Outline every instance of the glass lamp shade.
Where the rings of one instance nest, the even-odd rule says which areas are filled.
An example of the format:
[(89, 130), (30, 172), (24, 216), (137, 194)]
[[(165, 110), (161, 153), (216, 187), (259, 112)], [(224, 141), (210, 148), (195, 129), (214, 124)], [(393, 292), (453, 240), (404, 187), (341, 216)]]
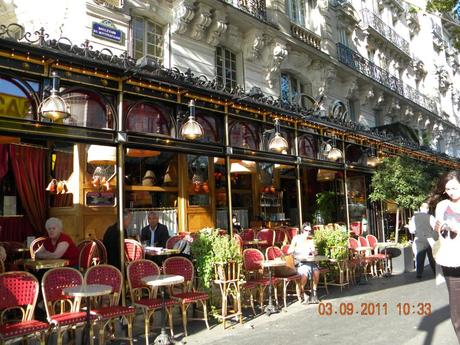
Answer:
[(116, 147), (109, 146), (95, 145), (90, 145), (88, 149), (87, 156), (87, 162), (91, 164), (98, 165), (116, 165)]
[(256, 171), (245, 165), (244, 165), (242, 161), (237, 162), (232, 163), (231, 162), (230, 173), (249, 174), (253, 173)]
[(126, 155), (129, 157), (134, 157), (138, 158), (151, 157), (159, 156), (161, 153), (161, 152), (154, 150), (148, 150), (140, 149), (128, 148), (127, 151)]
[(342, 158), (342, 154), (341, 150), (336, 148), (337, 147), (333, 147), (329, 152), (327, 156), (328, 159), (331, 160), (335, 161)]
[(200, 138), (204, 136), (204, 132), (202, 127), (191, 115), (188, 120), (183, 125), (181, 129), (181, 136), (186, 139), (189, 140), (195, 140)]
[(371, 167), (376, 167), (379, 163), (380, 165), (380, 159), (378, 157), (374, 156), (371, 156), (367, 158), (367, 165)]
[(268, 147), (270, 151), (273, 151), (278, 153), (282, 153), (283, 151), (287, 151), (288, 147), (288, 144), (285, 138), (282, 137), (279, 132), (276, 132), (274, 137), (270, 140), (269, 145)]
[(41, 103), (39, 108), (39, 112), (41, 116), (52, 121), (64, 119), (71, 116), (67, 105), (63, 98), (59, 96), (53, 91), (52, 94)]
[(335, 179), (335, 171), (322, 169), (318, 169), (317, 177), (317, 181), (331, 181)]
[(294, 166), (293, 165), (281, 164), (275, 163), (274, 166), (275, 169), (294, 169)]

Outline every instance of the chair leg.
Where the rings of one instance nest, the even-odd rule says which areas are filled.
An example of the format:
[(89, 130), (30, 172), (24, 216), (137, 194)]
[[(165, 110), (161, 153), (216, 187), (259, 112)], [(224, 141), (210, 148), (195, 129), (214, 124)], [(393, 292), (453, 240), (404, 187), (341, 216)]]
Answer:
[(170, 329), (170, 334), (172, 338), (174, 336), (173, 325), (173, 312), (172, 308), (174, 307), (169, 307), (168, 309), (167, 307), (168, 321)]
[(56, 333), (57, 341), (57, 345), (62, 345), (62, 335), (61, 328), (59, 327), (57, 327)]
[(204, 319), (206, 326), (208, 330), (210, 329), (208, 321), (207, 310), (207, 300), (203, 300), (205, 301), (201, 301), (202, 305), (203, 305)]
[(127, 317), (126, 315), (127, 323), (127, 331), (130, 345), (133, 345), (133, 331), (132, 327), (133, 325), (133, 321), (134, 317), (129, 315)]
[(296, 288), (296, 292), (299, 303), (301, 302), (301, 282), (299, 279), (295, 281)]
[(145, 339), (145, 344), (148, 345), (149, 345), (149, 340), (148, 336), (149, 334), (149, 330), (150, 314), (146, 309), (144, 312), (144, 321)]
[(250, 293), (250, 303), (253, 313), (254, 317), (256, 314), (254, 302), (253, 290), (251, 289), (249, 289)]
[(41, 345), (45, 345), (46, 343), (46, 332), (42, 332), (41, 331), (40, 335), (39, 339), (40, 337), (39, 344)]
[(104, 344), (105, 326), (107, 325), (102, 321), (100, 325), (99, 332), (99, 344)]
[(181, 307), (182, 313), (182, 317), (184, 332), (185, 337), (188, 336), (187, 327), (187, 306), (184, 304), (182, 304)]
[(328, 290), (327, 281), (327, 276), (324, 272), (323, 276), (323, 280), (324, 278), (323, 282), (326, 292), (327, 296), (329, 294)]
[(287, 287), (289, 283), (289, 281), (285, 280), (283, 280), (283, 294), (284, 308), (287, 308)]

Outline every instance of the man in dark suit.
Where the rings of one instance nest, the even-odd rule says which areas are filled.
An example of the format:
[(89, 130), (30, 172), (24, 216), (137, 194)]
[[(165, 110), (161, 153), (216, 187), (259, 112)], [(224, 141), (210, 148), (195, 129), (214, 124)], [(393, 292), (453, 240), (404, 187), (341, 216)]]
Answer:
[[(109, 264), (121, 269), (121, 254), (120, 233), (118, 227), (118, 223), (116, 222), (107, 228), (103, 238), (103, 243), (106, 248), (107, 252), (107, 260)], [(123, 219), (124, 237), (127, 238), (127, 230), (132, 220), (132, 214), (127, 209), (123, 213)]]
[(159, 217), (158, 213), (151, 211), (148, 215), (148, 221), (149, 225), (145, 227), (141, 230), (141, 243), (148, 242), (148, 246), (166, 247), (166, 241), (170, 238), (169, 233), (167, 227), (159, 222)]

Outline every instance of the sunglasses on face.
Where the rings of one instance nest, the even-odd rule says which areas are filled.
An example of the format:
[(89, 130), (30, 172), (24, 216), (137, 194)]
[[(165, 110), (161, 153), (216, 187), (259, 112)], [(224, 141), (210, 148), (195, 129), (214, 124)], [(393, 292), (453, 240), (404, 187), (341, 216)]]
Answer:
[(441, 236), (445, 239), (446, 239), (448, 235), (452, 240), (456, 238), (457, 234), (457, 232), (451, 231), (450, 227), (447, 225), (443, 225), (440, 231)]

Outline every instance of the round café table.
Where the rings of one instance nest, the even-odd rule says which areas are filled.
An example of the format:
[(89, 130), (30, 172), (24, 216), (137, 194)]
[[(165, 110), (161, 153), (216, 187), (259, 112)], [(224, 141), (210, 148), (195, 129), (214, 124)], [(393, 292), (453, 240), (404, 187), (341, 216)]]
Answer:
[(23, 264), (25, 268), (33, 269), (35, 270), (48, 269), (62, 267), (67, 266), (70, 262), (66, 259), (22, 259), (24, 260), (20, 260), (17, 262)]
[[(151, 287), (160, 287), (161, 289), (162, 304), (161, 317), (161, 333), (155, 338), (154, 345), (166, 345), (173, 344), (173, 341), (166, 331), (166, 319), (165, 321), (166, 311), (165, 292), (164, 290), (166, 286), (170, 286), (184, 282), (184, 277), (180, 275), (159, 275), (147, 276), (141, 279), (143, 283)], [(146, 340), (148, 344), (148, 335), (146, 334), (147, 339)]]
[(109, 294), (112, 292), (112, 287), (108, 285), (100, 284), (89, 284), (87, 285), (81, 285), (65, 288), (63, 290), (63, 294), (67, 296), (78, 297), (82, 297), (86, 298), (86, 325), (85, 330), (86, 344), (90, 344), (90, 329), (91, 325), (90, 316), (91, 303), (90, 298)]
[(269, 277), (269, 302), (267, 306), (265, 307), (264, 311), (268, 317), (272, 314), (279, 312), (278, 308), (273, 304), (272, 295), (272, 288), (273, 284), (272, 277), (272, 273), (271, 269), (274, 267), (281, 267), (286, 265), (286, 262), (284, 260), (276, 259), (274, 260), (268, 260), (262, 261), (260, 262), (262, 266), (263, 267), (268, 269)]

